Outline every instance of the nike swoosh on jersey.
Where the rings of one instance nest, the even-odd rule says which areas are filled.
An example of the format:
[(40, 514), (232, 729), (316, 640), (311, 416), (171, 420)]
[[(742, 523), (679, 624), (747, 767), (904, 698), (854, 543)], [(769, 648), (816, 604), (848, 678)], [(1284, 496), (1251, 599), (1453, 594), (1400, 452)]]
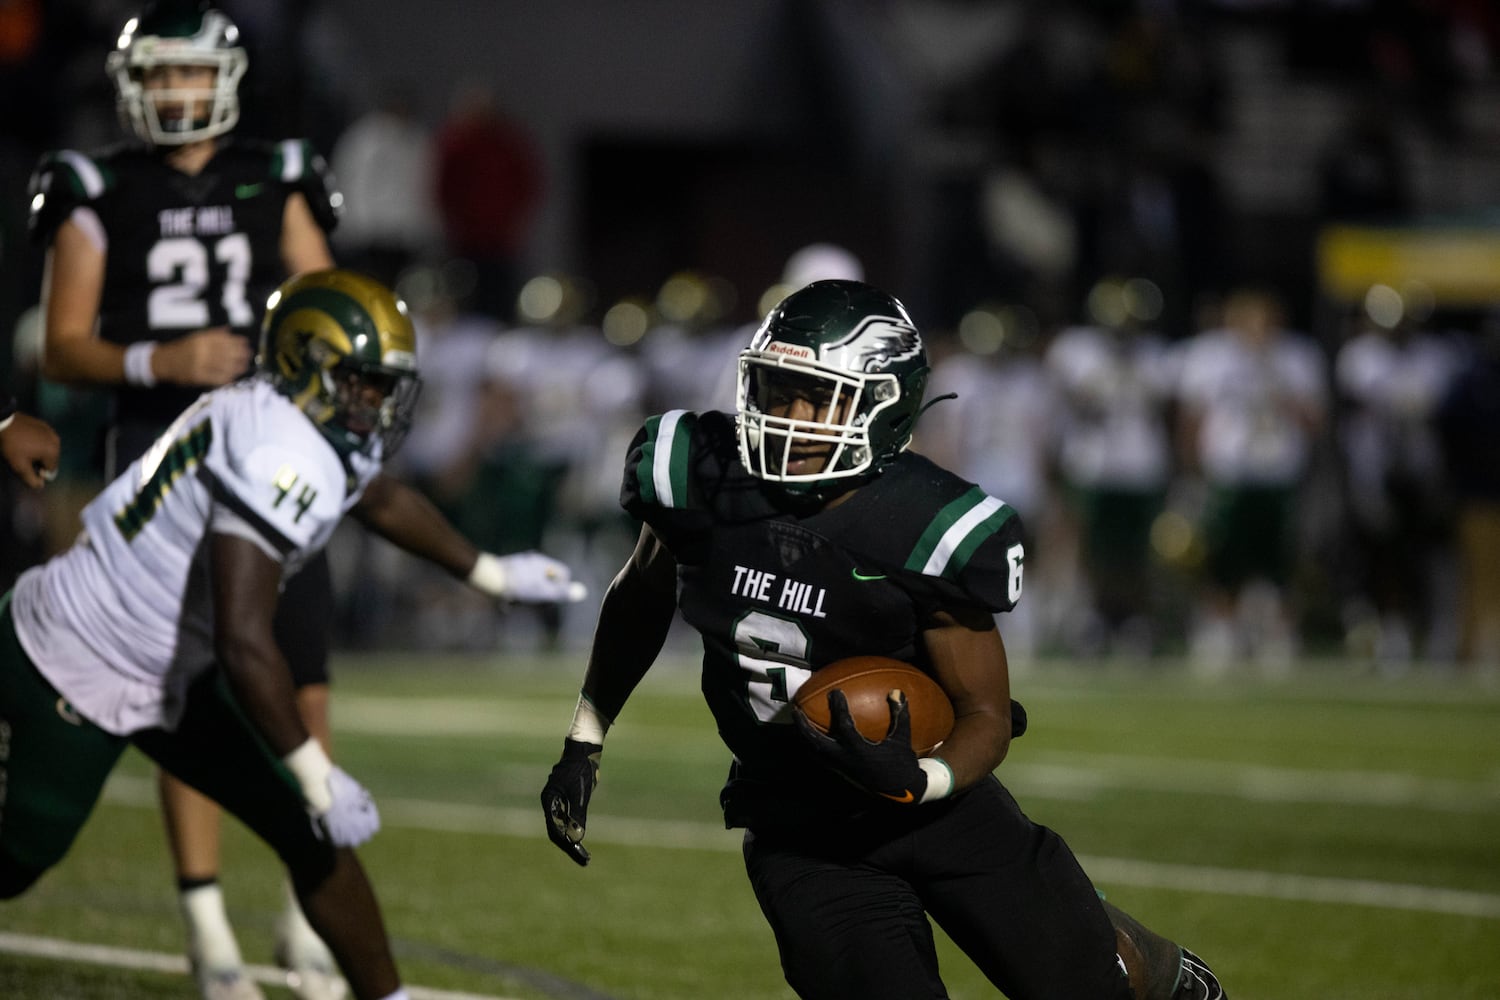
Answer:
[(853, 579), (862, 582), (866, 582), (879, 580), (887, 578), (885, 574), (865, 574), (856, 568), (851, 569)]
[(264, 189), (264, 182), (255, 182), (257, 183), (238, 184), (235, 189), (235, 194), (237, 198), (244, 199), (255, 197)]
[(915, 802), (915, 795), (908, 789), (902, 792), (899, 796), (894, 794), (886, 793), (879, 793), (883, 797), (895, 802), (903, 804), (909, 804)]

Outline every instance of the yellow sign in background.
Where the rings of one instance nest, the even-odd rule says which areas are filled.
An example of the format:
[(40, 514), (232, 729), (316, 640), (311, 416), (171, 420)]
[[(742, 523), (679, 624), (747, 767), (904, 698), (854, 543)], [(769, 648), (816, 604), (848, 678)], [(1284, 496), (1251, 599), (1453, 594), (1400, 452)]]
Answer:
[(1471, 227), (1426, 227), (1394, 228), (1335, 226), (1324, 228), (1318, 240), (1319, 285), (1326, 296), (1348, 302), (1361, 298), (1372, 285), (1383, 284), (1399, 289), (1412, 285), (1423, 285), (1439, 305), (1459, 307), (1500, 303), (1500, 228)]

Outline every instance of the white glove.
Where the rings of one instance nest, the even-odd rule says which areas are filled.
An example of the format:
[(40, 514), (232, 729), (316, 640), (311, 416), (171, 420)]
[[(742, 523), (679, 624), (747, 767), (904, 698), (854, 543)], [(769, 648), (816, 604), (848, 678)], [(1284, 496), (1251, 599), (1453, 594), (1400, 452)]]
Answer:
[(583, 600), (588, 592), (585, 584), (571, 579), (571, 569), (565, 564), (534, 550), (502, 556), (481, 552), (467, 580), (471, 586), (497, 599), (530, 603), (571, 603)]
[(366, 789), (344, 771), (332, 763), (315, 739), (310, 739), (283, 758), (283, 762), (299, 782), (309, 814), (327, 839), (337, 847), (356, 847), (372, 838), (380, 827), (380, 818), (372, 797)]
[(332, 805), (327, 811), (315, 818), (326, 832), (329, 840), (337, 847), (356, 847), (372, 838), (380, 828), (380, 817), (372, 797), (366, 789), (340, 768), (333, 766), (328, 782), (332, 797)]

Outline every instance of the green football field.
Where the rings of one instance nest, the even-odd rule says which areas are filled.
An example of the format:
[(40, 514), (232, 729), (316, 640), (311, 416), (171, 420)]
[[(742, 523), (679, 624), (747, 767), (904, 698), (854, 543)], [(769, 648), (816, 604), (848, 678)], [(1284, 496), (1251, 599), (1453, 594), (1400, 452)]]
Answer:
[[(1381, 679), (1335, 663), (1310, 666), (1289, 678), (1200, 681), (1171, 664), (1133, 670), (1044, 663), (1015, 678), (1033, 726), (999, 771), (1031, 816), (1062, 831), (1108, 898), (1206, 957), (1234, 1000), (1492, 1000), (1500, 995), (1500, 687), (1464, 677)], [(546, 841), (536, 798), (572, 712), (582, 659), (343, 655), (336, 664), (335, 728), (340, 762), (376, 794), (386, 826), (361, 855), (375, 882), (403, 971), (417, 1000), (788, 998), (771, 938), (741, 873), (737, 835), (721, 829), (715, 797), (727, 763), (685, 658), (659, 663), (611, 733), (588, 830), (595, 863), (578, 869)], [(192, 998), (150, 768), (132, 751), (70, 856), (23, 899), (0, 906), (0, 999)], [(247, 958), (270, 983), (271, 928), (280, 900), (280, 875), (268, 850), (235, 825), (226, 834), (225, 889)], [(944, 973), (954, 999), (999, 996), (944, 940)], [(267, 997), (286, 1000), (286, 989), (268, 984)]]

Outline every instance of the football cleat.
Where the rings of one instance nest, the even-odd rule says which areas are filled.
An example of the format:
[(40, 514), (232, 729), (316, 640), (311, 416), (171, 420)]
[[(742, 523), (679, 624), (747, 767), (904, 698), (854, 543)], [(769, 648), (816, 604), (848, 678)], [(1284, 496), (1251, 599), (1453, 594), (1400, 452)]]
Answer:
[(349, 991), (328, 948), (307, 923), (299, 910), (289, 905), (277, 919), (276, 930), (275, 961), (286, 973), (286, 985), (299, 1000), (344, 1000)]
[(337, 972), (329, 969), (304, 965), (299, 967), (286, 969), (287, 986), (299, 1000), (344, 1000), (348, 995), (348, 986)]
[(1203, 960), (1190, 951), (1182, 948), (1181, 971), (1177, 987), (1173, 995), (1174, 1000), (1227, 1000), (1226, 995), (1215, 975)]
[(264, 994), (242, 967), (209, 967), (201, 964), (195, 959), (190, 958), (190, 966), (202, 1000), (265, 1000)]

